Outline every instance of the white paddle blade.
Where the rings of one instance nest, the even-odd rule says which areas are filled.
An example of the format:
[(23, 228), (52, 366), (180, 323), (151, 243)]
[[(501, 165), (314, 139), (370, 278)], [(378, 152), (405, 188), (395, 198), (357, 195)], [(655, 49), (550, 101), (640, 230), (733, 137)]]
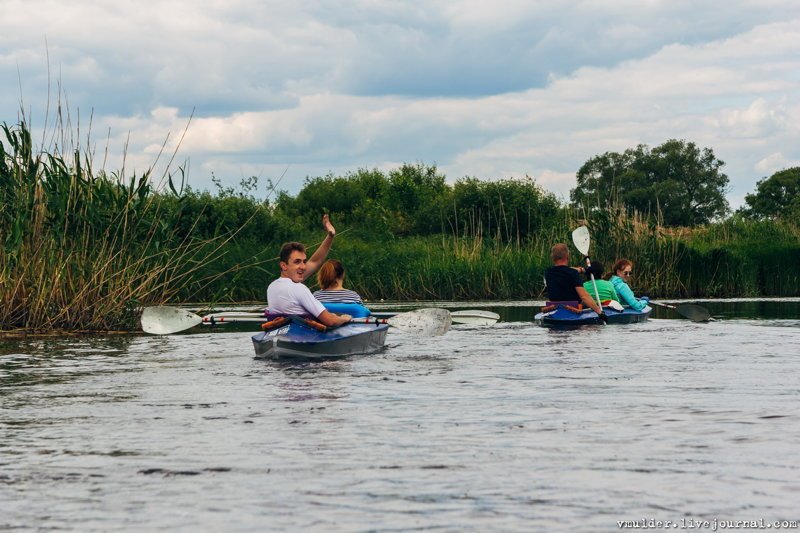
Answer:
[(157, 306), (144, 308), (141, 318), (141, 322), (142, 330), (147, 333), (159, 335), (165, 335), (187, 330), (201, 323), (203, 318), (186, 310), (167, 306)]
[(500, 319), (500, 315), (491, 311), (479, 310), (465, 310), (450, 312), (453, 324), (464, 324), (476, 326), (488, 326), (493, 325)]
[(451, 325), (452, 320), (450, 312), (444, 309), (436, 308), (426, 308), (399, 314), (386, 320), (388, 324), (401, 330), (427, 336), (435, 336), (442, 335), (448, 331)]
[(582, 255), (587, 256), (589, 255), (590, 241), (590, 236), (588, 228), (585, 226), (581, 226), (572, 231), (572, 236), (573, 242), (575, 246)]

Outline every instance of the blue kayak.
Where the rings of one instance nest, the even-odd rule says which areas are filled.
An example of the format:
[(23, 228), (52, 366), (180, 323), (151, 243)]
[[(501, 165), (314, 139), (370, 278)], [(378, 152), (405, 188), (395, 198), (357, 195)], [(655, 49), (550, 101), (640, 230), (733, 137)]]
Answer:
[[(574, 306), (555, 304), (547, 307), (553, 307), (554, 309), (541, 312), (535, 315), (534, 320), (538, 325), (552, 327), (567, 327), (602, 324), (601, 320), (595, 312), (590, 309), (577, 310)], [(641, 310), (637, 311), (627, 307), (620, 311), (607, 307), (602, 308), (608, 319), (608, 324), (629, 324), (647, 321), (652, 309), (649, 305)]]
[(384, 347), (385, 339), (389, 326), (385, 324), (350, 323), (334, 328), (325, 328), (320, 324), (297, 317), (287, 317), (284, 322), (276, 322), (276, 326), (255, 335), (252, 338), (257, 358), (277, 359), (294, 358), (320, 360), (376, 353)]

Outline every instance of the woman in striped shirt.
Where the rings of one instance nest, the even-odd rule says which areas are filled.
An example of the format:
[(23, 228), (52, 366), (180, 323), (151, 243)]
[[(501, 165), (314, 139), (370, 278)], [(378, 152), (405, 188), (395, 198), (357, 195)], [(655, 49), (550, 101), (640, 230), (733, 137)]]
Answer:
[(317, 274), (317, 280), (321, 288), (313, 293), (314, 297), (321, 302), (326, 303), (350, 303), (363, 305), (362, 299), (357, 292), (343, 288), (343, 283), (345, 275), (344, 269), (342, 263), (337, 260), (327, 260), (320, 268)]

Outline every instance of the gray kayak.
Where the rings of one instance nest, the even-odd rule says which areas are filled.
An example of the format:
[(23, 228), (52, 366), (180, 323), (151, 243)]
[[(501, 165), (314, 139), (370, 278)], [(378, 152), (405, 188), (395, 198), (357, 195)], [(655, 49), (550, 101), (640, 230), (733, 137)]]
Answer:
[(272, 359), (310, 359), (315, 360), (332, 359), (356, 355), (373, 354), (383, 349), (387, 332), (389, 326), (385, 324), (351, 323), (324, 331), (319, 331), (299, 321), (292, 321), (283, 326), (256, 334), (252, 338), (257, 358)]

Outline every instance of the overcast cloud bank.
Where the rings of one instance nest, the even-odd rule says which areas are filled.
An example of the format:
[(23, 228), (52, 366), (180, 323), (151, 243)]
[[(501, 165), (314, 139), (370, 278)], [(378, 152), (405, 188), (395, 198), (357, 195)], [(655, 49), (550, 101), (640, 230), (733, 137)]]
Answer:
[(490, 6), (484, 2), (301, 2), (157, 2), (147, 7), (130, 1), (70, 2), (4, 1), (0, 48), (1, 121), (16, 122), (21, 98), (35, 128), (43, 127), (47, 100), (55, 101), (59, 83), (74, 122), (87, 129), (90, 115), (98, 154), (109, 144), (109, 170), (121, 168), (121, 151), (128, 139), (127, 170), (152, 166), (166, 138), (168, 150), (174, 148), (194, 113), (175, 162), (189, 161), (191, 185), (209, 188), (212, 173), (230, 185), (249, 175), (276, 179), (286, 171), (280, 187), (296, 193), (305, 177), (352, 171), (362, 167), (389, 169), (408, 161), (435, 164), (452, 180), (467, 175), (487, 179), (531, 175), (545, 188), (566, 198), (581, 164), (594, 155), (678, 137), (715, 150), (731, 180), (729, 200), (736, 207), (760, 178), (800, 161), (800, 3), (781, 0), (742, 2), (565, 2), (506, 1)]

